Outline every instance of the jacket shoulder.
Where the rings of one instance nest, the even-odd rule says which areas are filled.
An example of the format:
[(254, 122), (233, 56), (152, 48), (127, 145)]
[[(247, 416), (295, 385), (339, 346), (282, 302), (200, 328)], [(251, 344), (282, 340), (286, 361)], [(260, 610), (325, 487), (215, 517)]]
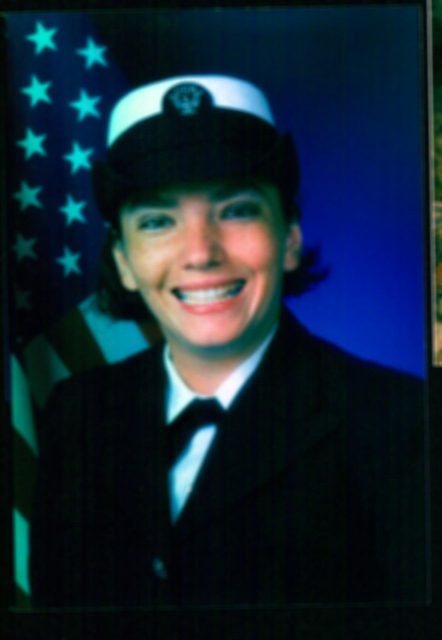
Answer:
[(147, 406), (157, 398), (159, 389), (162, 384), (161, 371), (161, 346), (157, 345), (117, 363), (99, 366), (58, 382), (53, 388), (45, 405), (36, 415), (39, 440), (46, 438), (77, 438), (80, 433), (99, 429), (100, 425), (116, 423), (118, 416), (129, 416), (134, 407), (138, 406), (142, 395)]
[(323, 403), (349, 415), (358, 416), (358, 420), (353, 420), (353, 428), (357, 430), (362, 429), (369, 423), (378, 425), (381, 430), (386, 424), (395, 424), (404, 430), (407, 423), (413, 430), (417, 424), (422, 428), (423, 417), (425, 413), (425, 382), (416, 376), (357, 356), (334, 344), (314, 335), (293, 317), (284, 317), (282, 334), (283, 356), (289, 362), (287, 372), (289, 378), (292, 372), (298, 381), (307, 379), (317, 398), (322, 398)]
[(159, 346), (155, 346), (115, 363), (101, 365), (65, 379), (57, 383), (52, 390), (48, 400), (49, 405), (57, 396), (70, 396), (79, 394), (84, 397), (88, 393), (96, 394), (105, 392), (114, 394), (119, 391), (124, 392), (133, 386), (133, 382), (138, 379), (140, 375), (149, 376), (150, 371), (153, 374), (161, 355)]
[(406, 385), (421, 386), (423, 381), (417, 376), (397, 369), (393, 367), (381, 364), (352, 353), (341, 347), (321, 337), (314, 335), (291, 314), (287, 312), (283, 321), (283, 331), (284, 339), (297, 354), (304, 354), (313, 359), (317, 366), (327, 368), (336, 368), (364, 377), (368, 380), (371, 378), (390, 379)]

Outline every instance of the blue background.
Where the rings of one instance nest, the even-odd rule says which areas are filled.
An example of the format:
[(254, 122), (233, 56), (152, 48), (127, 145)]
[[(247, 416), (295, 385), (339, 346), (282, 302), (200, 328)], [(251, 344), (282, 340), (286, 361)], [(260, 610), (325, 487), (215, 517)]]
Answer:
[(133, 85), (180, 73), (205, 72), (228, 73), (250, 79), (263, 87), (270, 97), (280, 129), (292, 131), (299, 154), (302, 180), (300, 197), (305, 244), (320, 246), (323, 264), (331, 268), (330, 277), (310, 293), (289, 301), (292, 309), (314, 332), (363, 357), (422, 375), (425, 370), (425, 293), (424, 256), (426, 221), (425, 118), (422, 16), (418, 7), (385, 5), (239, 10), (197, 10), (99, 16), (93, 20), (113, 46), (113, 52)]

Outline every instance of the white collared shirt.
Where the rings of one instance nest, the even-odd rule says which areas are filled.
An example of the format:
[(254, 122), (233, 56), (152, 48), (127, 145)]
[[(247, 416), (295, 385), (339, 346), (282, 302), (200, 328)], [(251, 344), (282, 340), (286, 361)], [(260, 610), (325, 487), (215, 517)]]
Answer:
[[(176, 522), (192, 490), (207, 454), (217, 434), (217, 425), (209, 424), (201, 427), (193, 436), (188, 445), (169, 472), (169, 487), (171, 518), (172, 522)], [(217, 399), (223, 408), (227, 410), (243, 386), (257, 368), (276, 331), (276, 326), (269, 335), (252, 355), (238, 366), (222, 383), (211, 397)], [(210, 397), (195, 392), (187, 386), (177, 371), (172, 360), (169, 348), (166, 344), (163, 355), (164, 364), (168, 378), (168, 384), (166, 400), (166, 424), (170, 424), (194, 399)]]

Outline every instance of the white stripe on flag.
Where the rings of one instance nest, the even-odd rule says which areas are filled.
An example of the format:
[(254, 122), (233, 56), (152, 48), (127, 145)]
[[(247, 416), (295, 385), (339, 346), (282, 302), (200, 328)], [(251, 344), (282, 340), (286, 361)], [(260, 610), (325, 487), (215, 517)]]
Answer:
[(15, 429), (27, 443), (36, 456), (38, 453), (38, 447), (36, 439), (34, 420), (29, 385), (20, 363), (14, 354), (11, 358), (12, 382), (12, 421)]
[(30, 595), (30, 588), (28, 567), (29, 553), (29, 526), (28, 522), (17, 509), (13, 509), (13, 516), (14, 538), (14, 568), (15, 582), (26, 594)]
[(81, 302), (79, 306), (81, 312), (88, 327), (93, 335), (107, 362), (110, 363), (116, 362), (135, 354), (147, 348), (150, 344), (136, 323), (132, 321), (115, 320), (102, 313), (96, 308), (94, 295)]
[(44, 405), (51, 390), (55, 383), (70, 376), (70, 373), (54, 349), (44, 336), (39, 336), (32, 340), (24, 350), (24, 356), (25, 366), (32, 394), (35, 400), (40, 407)]

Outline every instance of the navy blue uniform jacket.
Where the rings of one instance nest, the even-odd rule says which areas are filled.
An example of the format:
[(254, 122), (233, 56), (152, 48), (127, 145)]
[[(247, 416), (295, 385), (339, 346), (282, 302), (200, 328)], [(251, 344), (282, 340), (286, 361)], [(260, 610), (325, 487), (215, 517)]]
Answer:
[(287, 314), (261, 365), (236, 400), (204, 464), (193, 493), (176, 526), (170, 525), (165, 454), (164, 399), (165, 382), (160, 345), (118, 364), (94, 370), (58, 385), (40, 422), (41, 461), (31, 533), (31, 581), (35, 605), (45, 606), (278, 605), (297, 603), (378, 602), (423, 602), (425, 598), (425, 501), (423, 395), (420, 380), (357, 359), (310, 334)]

